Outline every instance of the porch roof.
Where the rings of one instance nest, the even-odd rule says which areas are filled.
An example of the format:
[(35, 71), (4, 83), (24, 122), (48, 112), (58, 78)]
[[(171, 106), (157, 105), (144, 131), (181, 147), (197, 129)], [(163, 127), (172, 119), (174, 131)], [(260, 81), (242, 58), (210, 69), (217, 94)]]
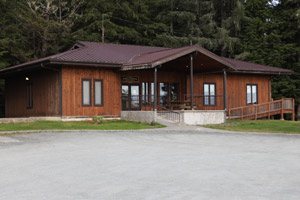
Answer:
[(7, 73), (11, 74), (19, 71), (33, 68), (42, 67), (45, 65), (73, 65), (88, 66), (101, 67), (118, 68), (123, 71), (130, 70), (150, 68), (153, 68), (181, 57), (194, 53), (199, 53), (227, 67), (233, 72), (275, 74), (292, 74), (291, 70), (267, 66), (221, 57), (199, 46), (190, 46), (172, 49), (159, 47), (113, 44), (90, 42), (84, 42), (80, 41), (75, 43), (71, 49), (62, 53), (17, 65), (0, 70), (0, 77), (3, 77)]

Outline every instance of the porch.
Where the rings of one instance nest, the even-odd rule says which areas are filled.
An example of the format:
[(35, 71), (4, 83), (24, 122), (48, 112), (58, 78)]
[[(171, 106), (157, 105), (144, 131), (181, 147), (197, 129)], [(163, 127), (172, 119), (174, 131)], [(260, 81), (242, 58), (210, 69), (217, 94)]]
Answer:
[(175, 121), (186, 123), (183, 116), (190, 115), (197, 120), (189, 124), (210, 124), (209, 120), (206, 122), (199, 122), (199, 118), (206, 120), (210, 117), (202, 111), (211, 111), (215, 114), (219, 112), (223, 113), (223, 120), (216, 122), (221, 123), (225, 122), (228, 109), (233, 109), (241, 107), (247, 108), (259, 104), (264, 104), (272, 101), (271, 88), (271, 75), (275, 75), (278, 73), (271, 67), (259, 65), (223, 58), (197, 47), (185, 48), (152, 53), (142, 56), (127, 65), (123, 66), (121, 70), (122, 98), (122, 111), (154, 111), (154, 120), (157, 113), (162, 116), (168, 116), (175, 117)]
[(209, 57), (199, 54), (192, 53), (175, 59), (150, 69), (148, 68), (144, 69), (126, 70), (122, 71), (121, 76), (122, 92), (121, 96), (122, 100), (122, 111), (128, 111), (132, 110), (148, 111), (155, 110), (159, 111), (170, 110), (178, 111), (191, 110), (226, 110), (226, 85), (227, 67)]
[(204, 124), (211, 124), (224, 123), (226, 117), (225, 113), (226, 107), (226, 74), (227, 67), (211, 58), (202, 54), (191, 53), (162, 64), (154, 68), (139, 69), (122, 71), (121, 75), (122, 89), (122, 107), (121, 118), (125, 118), (130, 120), (145, 121), (149, 122), (156, 121), (156, 118), (160, 116), (178, 123), (193, 125)]

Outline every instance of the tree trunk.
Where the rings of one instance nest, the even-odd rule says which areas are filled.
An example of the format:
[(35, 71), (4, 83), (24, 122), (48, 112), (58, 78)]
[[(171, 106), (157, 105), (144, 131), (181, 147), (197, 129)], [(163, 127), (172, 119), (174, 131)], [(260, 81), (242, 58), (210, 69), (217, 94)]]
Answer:
[(173, 13), (172, 13), (174, 9), (174, 0), (170, 0), (170, 5), (171, 17), (170, 28), (170, 32), (173, 36)]
[(59, 0), (59, 21), (61, 24), (62, 20), (62, 13), (61, 4), (61, 0)]

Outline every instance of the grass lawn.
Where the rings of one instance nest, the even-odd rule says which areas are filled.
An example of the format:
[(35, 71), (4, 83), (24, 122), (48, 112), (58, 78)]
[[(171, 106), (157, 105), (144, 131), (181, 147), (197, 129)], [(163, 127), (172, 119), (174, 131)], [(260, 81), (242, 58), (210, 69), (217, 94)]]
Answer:
[(0, 131), (11, 131), (32, 130), (84, 130), (82, 129), (89, 130), (117, 130), (140, 129), (146, 129), (157, 128), (166, 127), (164, 126), (159, 124), (151, 125), (141, 122), (137, 122), (118, 120), (106, 120), (108, 121), (103, 121), (103, 123), (101, 124), (97, 124), (93, 122), (85, 121), (68, 122), (52, 121), (41, 121), (21, 123), (6, 123), (0, 124)]
[(300, 122), (298, 121), (291, 121), (271, 120), (228, 120), (228, 122), (224, 124), (216, 125), (207, 125), (204, 127), (211, 128), (225, 130), (233, 131), (254, 132), (260, 132), (281, 133), (296, 133), (300, 134)]

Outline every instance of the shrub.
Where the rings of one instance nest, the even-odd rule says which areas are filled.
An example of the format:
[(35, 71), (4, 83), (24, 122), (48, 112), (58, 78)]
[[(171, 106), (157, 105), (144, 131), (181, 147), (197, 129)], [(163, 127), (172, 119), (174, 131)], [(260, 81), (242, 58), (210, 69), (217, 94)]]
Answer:
[(103, 122), (103, 116), (95, 116), (92, 118), (95, 123), (96, 121), (96, 124), (102, 124)]

